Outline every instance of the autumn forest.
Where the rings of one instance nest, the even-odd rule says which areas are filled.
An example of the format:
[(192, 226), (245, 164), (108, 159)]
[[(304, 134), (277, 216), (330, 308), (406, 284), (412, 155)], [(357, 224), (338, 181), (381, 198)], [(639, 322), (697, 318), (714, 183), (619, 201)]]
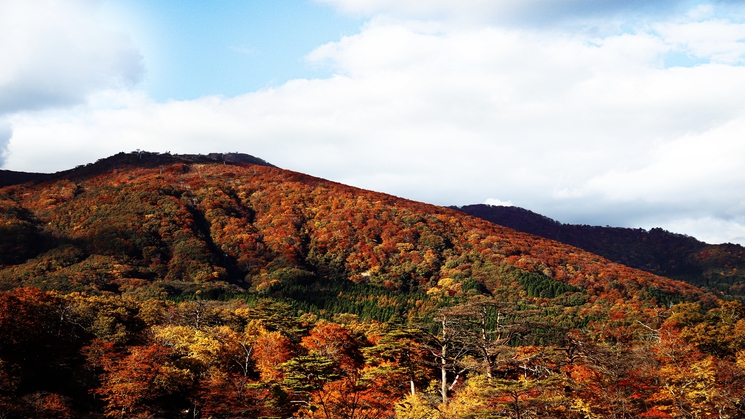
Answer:
[(518, 231), (449, 209), (359, 189), (275, 167), (254, 157), (236, 154), (174, 155), (140, 152), (121, 154), (54, 175), (0, 173), (0, 224), (0, 418), (210, 418), (427, 419), (484, 418), (745, 418), (745, 310), (739, 292), (714, 294), (690, 284), (636, 269), (566, 244)]

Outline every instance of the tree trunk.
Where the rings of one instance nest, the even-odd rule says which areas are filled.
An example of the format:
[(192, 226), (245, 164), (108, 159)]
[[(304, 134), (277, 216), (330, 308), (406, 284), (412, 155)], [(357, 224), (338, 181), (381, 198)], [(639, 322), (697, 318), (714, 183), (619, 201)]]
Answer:
[(445, 355), (447, 348), (446, 344), (442, 346), (441, 370), (441, 391), (443, 405), (447, 403), (447, 372)]
[(442, 324), (442, 335), (443, 341), (441, 349), (441, 387), (442, 403), (447, 405), (447, 359), (446, 361), (447, 353), (447, 336), (446, 321), (443, 317)]
[[(489, 342), (487, 338), (486, 328), (487, 312), (487, 307), (483, 306), (480, 313), (481, 329), (481, 338), (483, 343), (484, 351), (484, 360), (486, 367), (486, 374), (489, 381), (491, 381), (493, 377), (492, 374), (492, 366), (493, 368), (489, 346)], [(499, 314), (498, 312), (497, 323), (497, 327), (499, 327)]]

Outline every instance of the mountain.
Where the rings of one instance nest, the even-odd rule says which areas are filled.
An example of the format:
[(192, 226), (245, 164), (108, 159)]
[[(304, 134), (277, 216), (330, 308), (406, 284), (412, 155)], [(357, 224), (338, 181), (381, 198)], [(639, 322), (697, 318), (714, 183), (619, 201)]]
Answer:
[(355, 188), (277, 168), (255, 158), (232, 155), (193, 156), (137, 152), (118, 155), (34, 182), (0, 188), (0, 202), (5, 219), (0, 255), (0, 288), (9, 289), (26, 284), (54, 290), (177, 295), (196, 291), (273, 293), (307, 299), (308, 293), (299, 291), (313, 284), (353, 284), (379, 290), (460, 296), (503, 294), (513, 299), (545, 297), (559, 305), (590, 305), (599, 300), (612, 304), (621, 300), (647, 304), (704, 298), (700, 289), (620, 265), (579, 249), (469, 217), (456, 211)]
[(51, 174), (22, 172), (5, 170), (0, 170), (0, 187), (40, 180), (47, 178), (51, 176)]
[(248, 155), (173, 155), (141, 152), (119, 154), (75, 169), (26, 179), (10, 176), (0, 198), (0, 418), (184, 418), (409, 418), (520, 417), (568, 419), (615, 417), (742, 417), (745, 401), (745, 306), (736, 301), (724, 301), (694, 286), (616, 263), (576, 247), (511, 229), (457, 211), (356, 188), (279, 168)]
[(745, 248), (739, 245), (729, 243), (716, 245), (707, 244), (689, 236), (672, 233), (656, 227), (651, 230), (566, 224), (518, 207), (494, 206), (479, 204), (453, 208), (470, 215), (504, 226), (564, 243), (572, 245), (628, 266), (689, 283), (705, 289), (741, 299), (745, 297)]

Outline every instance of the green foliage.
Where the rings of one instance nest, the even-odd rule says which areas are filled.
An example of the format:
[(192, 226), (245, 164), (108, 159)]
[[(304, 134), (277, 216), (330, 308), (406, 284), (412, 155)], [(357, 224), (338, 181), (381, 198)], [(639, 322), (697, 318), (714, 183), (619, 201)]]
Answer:
[(308, 284), (304, 287), (294, 286), (285, 287), (280, 284), (275, 290), (277, 295), (286, 298), (289, 303), (298, 310), (318, 314), (330, 318), (335, 314), (342, 313), (356, 314), (363, 320), (374, 320), (382, 322), (401, 321), (417, 317), (425, 314), (439, 305), (439, 301), (432, 301), (429, 295), (414, 292), (405, 294), (380, 288), (370, 285), (356, 284), (350, 281), (332, 281)]
[(575, 293), (580, 291), (578, 288), (566, 283), (554, 280), (544, 275), (535, 273), (525, 272), (520, 275), (519, 283), (531, 297), (550, 298), (555, 298), (566, 293)]
[(678, 303), (683, 300), (678, 295), (671, 294), (652, 286), (642, 289), (648, 299), (652, 300), (653, 299), (657, 301), (661, 305), (668, 306), (668, 307)]
[(280, 367), (284, 372), (285, 378), (282, 384), (289, 391), (307, 393), (320, 388), (326, 383), (332, 381), (341, 377), (341, 376), (333, 360), (319, 354), (311, 353), (311, 354), (294, 358), (280, 365)]

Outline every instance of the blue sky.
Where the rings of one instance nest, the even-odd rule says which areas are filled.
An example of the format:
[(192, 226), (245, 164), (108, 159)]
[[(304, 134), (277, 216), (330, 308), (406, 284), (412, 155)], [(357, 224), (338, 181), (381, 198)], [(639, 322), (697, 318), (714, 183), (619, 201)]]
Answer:
[(741, 1), (601, 0), (359, 0), (269, 1), (63, 0), (5, 0), (0, 3), (0, 160), (3, 169), (50, 172), (69, 168), (120, 152), (138, 149), (173, 153), (246, 152), (285, 168), (441, 206), (484, 202), (518, 205), (565, 222), (649, 228), (657, 226), (712, 242), (745, 242), (745, 3)]
[(144, 52), (146, 70), (141, 88), (155, 99), (161, 101), (169, 99), (184, 100), (197, 98), (206, 95), (220, 95), (233, 96), (271, 86), (279, 85), (291, 79), (324, 77), (329, 75), (327, 69), (308, 65), (303, 58), (319, 45), (358, 33), (363, 20), (340, 14), (332, 8), (305, 1), (276, 1), (234, 0), (230, 1), (116, 0), (104, 2), (101, 13), (106, 19), (129, 33)]

